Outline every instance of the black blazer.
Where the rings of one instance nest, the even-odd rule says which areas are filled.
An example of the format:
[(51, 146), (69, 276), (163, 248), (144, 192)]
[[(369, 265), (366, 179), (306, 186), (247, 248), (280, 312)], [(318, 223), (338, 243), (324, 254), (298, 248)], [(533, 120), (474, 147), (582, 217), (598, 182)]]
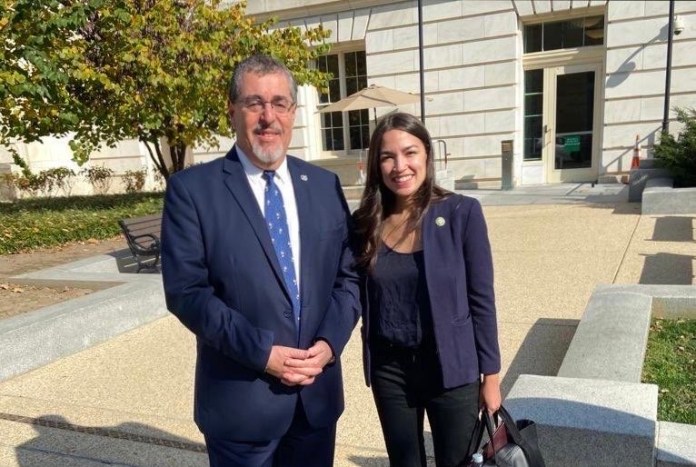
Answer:
[[(266, 225), (234, 147), (225, 157), (177, 173), (169, 179), (165, 201), (162, 234), (162, 257), (164, 288), (168, 309), (197, 336), (197, 352), (194, 418), (203, 433), (212, 437), (248, 441), (263, 441), (281, 437), (291, 424), (297, 400), (301, 396), (309, 422), (319, 427), (335, 423), (344, 407), (340, 361), (330, 366), (310, 386), (289, 388), (264, 372), (272, 345), (297, 346), (297, 333), (291, 310), (292, 306)], [(358, 282), (352, 267), (352, 256), (348, 247), (350, 214), (337, 177), (332, 173), (293, 157), (287, 158), (296, 198), (300, 229), (300, 276), (302, 317), (300, 348), (308, 348), (320, 337), (328, 341), (337, 357), (347, 343), (359, 315)]]
[[(491, 250), (485, 221), (480, 203), (474, 198), (454, 194), (432, 204), (424, 215), (422, 227), (422, 236), (427, 287), (431, 306), (436, 345), (442, 370), (444, 387), (451, 388), (476, 381), (483, 374), (499, 373), (501, 365), (497, 329)], [(370, 335), (369, 308), (366, 277), (361, 278), (363, 357), (366, 382), (370, 386), (370, 341), (366, 338)]]

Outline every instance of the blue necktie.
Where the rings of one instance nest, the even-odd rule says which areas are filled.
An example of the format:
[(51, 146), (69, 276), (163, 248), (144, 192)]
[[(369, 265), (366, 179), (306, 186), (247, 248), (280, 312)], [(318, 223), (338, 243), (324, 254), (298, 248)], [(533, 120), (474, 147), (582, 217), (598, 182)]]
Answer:
[(293, 309), (293, 313), (299, 332), (300, 318), (300, 295), (294, 265), (293, 256), (285, 210), (282, 195), (274, 182), (275, 171), (264, 171), (263, 176), (267, 182), (265, 190), (265, 218), (276, 254), (283, 274), (284, 280), (290, 294)]

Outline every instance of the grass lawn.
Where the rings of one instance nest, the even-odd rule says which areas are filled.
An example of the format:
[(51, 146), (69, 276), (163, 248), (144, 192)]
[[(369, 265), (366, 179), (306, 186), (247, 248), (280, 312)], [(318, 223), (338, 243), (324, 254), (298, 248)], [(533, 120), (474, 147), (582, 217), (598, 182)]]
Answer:
[(657, 384), (659, 388), (658, 411), (658, 420), (690, 424), (696, 424), (696, 320), (676, 319), (653, 319), (651, 326), (643, 371), (643, 382)]
[(88, 196), (79, 196), (59, 198), (18, 200), (12, 203), (0, 203), (0, 255), (65, 244), (70, 242), (110, 238), (119, 235), (118, 219), (160, 213), (163, 206), (163, 193), (137, 193), (131, 194)]

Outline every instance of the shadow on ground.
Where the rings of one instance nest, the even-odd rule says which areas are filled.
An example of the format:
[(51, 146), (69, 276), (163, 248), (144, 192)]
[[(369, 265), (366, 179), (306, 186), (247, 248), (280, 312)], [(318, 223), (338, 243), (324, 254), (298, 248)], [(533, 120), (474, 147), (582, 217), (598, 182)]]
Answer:
[(113, 427), (96, 427), (76, 425), (69, 422), (63, 417), (58, 415), (44, 415), (37, 418), (17, 417), (16, 422), (29, 424), (36, 432), (36, 437), (16, 447), (17, 464), (22, 467), (34, 467), (52, 465), (71, 465), (113, 464), (139, 466), (206, 466), (208, 462), (205, 446), (177, 436), (151, 426), (133, 422), (124, 423)]
[(387, 457), (375, 458), (371, 457), (357, 456), (348, 456), (348, 460), (349, 460), (357, 466), (364, 467), (389, 467), (389, 461)]
[(669, 253), (658, 253), (654, 254), (643, 254), (645, 260), (639, 283), (640, 284), (684, 285), (692, 285), (694, 278), (693, 263), (696, 258), (695, 256)]
[(694, 242), (694, 229), (693, 225), (694, 217), (674, 216), (656, 217), (655, 225), (652, 238), (647, 240), (665, 242)]
[(501, 384), (501, 390), (504, 398), (505, 398), (520, 374), (527, 374), (549, 376), (556, 376), (578, 325), (579, 320), (541, 318), (536, 321), (524, 339), (515, 357), (511, 363)]

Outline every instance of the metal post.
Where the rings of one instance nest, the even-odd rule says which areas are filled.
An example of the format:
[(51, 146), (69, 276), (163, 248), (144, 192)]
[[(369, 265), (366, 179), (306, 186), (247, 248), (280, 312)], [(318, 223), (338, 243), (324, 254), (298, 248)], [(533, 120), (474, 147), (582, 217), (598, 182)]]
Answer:
[(421, 120), (425, 124), (425, 93), (424, 70), (423, 29), (422, 0), (417, 0), (418, 10), (418, 25), (419, 47), (419, 58), (420, 68), (419, 72), (420, 78), (420, 98)]
[(514, 152), (513, 147), (513, 140), (503, 140), (501, 143), (502, 167), (501, 174), (501, 190), (511, 190), (513, 187), (513, 156)]
[(667, 45), (667, 53), (666, 72), (665, 87), (664, 110), (662, 126), (662, 132), (669, 132), (669, 115), (670, 97), (671, 79), (672, 57), (672, 47), (674, 31), (674, 0), (669, 0), (668, 40)]

